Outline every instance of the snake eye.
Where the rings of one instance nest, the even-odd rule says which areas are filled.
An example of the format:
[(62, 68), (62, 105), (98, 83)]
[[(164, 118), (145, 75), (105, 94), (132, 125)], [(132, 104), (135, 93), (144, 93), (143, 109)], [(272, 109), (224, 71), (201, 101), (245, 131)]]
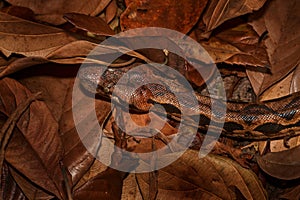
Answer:
[(103, 88), (103, 90), (105, 93), (109, 93), (110, 91), (111, 90), (107, 87)]

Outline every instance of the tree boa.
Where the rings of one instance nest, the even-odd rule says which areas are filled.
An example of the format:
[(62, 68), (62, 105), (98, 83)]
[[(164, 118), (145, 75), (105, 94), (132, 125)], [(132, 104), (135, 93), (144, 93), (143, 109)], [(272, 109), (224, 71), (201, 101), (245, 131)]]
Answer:
[[(221, 130), (223, 135), (229, 137), (254, 140), (262, 140), (288, 138), (295, 136), (300, 135), (300, 92), (291, 95), (276, 99), (257, 103), (248, 103), (224, 101), (222, 103), (227, 109), (224, 125)], [(128, 85), (118, 92), (118, 102), (122, 104), (123, 100), (130, 95), (129, 102), (124, 102), (130, 104), (133, 109), (146, 112), (155, 103), (166, 105), (172, 108), (168, 112), (173, 119), (180, 119), (180, 106), (174, 94), (165, 87), (155, 83), (154, 81), (161, 77), (157, 77), (154, 71), (150, 70), (141, 74), (133, 74), (128, 81)], [(90, 66), (82, 68), (79, 72), (79, 76), (80, 82), (85, 89), (95, 94), (111, 98), (114, 87), (120, 78), (130, 69), (139, 64), (137, 63), (131, 67), (121, 68), (106, 68), (97, 66)], [(214, 114), (211, 110), (211, 105), (212, 99), (195, 92), (196, 97), (199, 105), (195, 106), (189, 105), (188, 98), (186, 105), (191, 111), (191, 115), (200, 115), (199, 129), (206, 130), (209, 123), (215, 120)], [(133, 94), (128, 92), (127, 88), (131, 81), (137, 80), (142, 81), (146, 80), (154, 82), (138, 88)], [(173, 84), (173, 82), (168, 82), (165, 84)], [(217, 119), (215, 124), (218, 124)]]

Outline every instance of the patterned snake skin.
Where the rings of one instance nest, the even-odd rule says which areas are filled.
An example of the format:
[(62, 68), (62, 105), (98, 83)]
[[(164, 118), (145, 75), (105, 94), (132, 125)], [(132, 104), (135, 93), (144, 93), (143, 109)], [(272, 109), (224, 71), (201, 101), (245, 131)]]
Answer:
[[(257, 140), (270, 139), (276, 139), (295, 136), (300, 134), (300, 92), (294, 94), (273, 100), (256, 103), (249, 103), (227, 102), (218, 100), (219, 106), (227, 108), (224, 126), (222, 126), (222, 134), (229, 137)], [(180, 104), (174, 94), (166, 87), (153, 81), (131, 92), (130, 88), (133, 82), (137, 82), (142, 83), (150, 80), (157, 80), (158, 78), (152, 70), (137, 74), (132, 73), (130, 77), (116, 93), (119, 102), (124, 101), (138, 111), (147, 111), (155, 103), (171, 107), (168, 112), (175, 118), (183, 107), (189, 110), (190, 115), (200, 115), (199, 129), (207, 129), (208, 124), (218, 124), (217, 112), (212, 112), (211, 108), (211, 104), (214, 99), (195, 93), (197, 104), (189, 101), (189, 94), (184, 94), (184, 90), (181, 96), (186, 97)], [(129, 69), (134, 67), (134, 65), (129, 68), (120, 68), (108, 69), (92, 66), (81, 69), (79, 73), (80, 82), (85, 89), (93, 93), (111, 98), (114, 87), (118, 81)], [(168, 82), (164, 79), (165, 84), (173, 84), (173, 82)], [(210, 123), (212, 121), (215, 123)]]

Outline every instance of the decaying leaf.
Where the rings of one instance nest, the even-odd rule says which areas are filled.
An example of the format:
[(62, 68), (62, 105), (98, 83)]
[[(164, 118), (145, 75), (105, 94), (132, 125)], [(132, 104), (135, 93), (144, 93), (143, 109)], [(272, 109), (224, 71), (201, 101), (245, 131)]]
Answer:
[(16, 72), (18, 71), (34, 65), (40, 64), (48, 62), (47, 60), (41, 57), (28, 56), (30, 57), (26, 57), (17, 59), (12, 59), (12, 61), (3, 66), (0, 73), (0, 77), (3, 77)]
[(116, 1), (117, 0), (112, 0), (108, 6), (107, 6), (105, 14), (106, 22), (109, 23), (116, 17), (118, 11), (118, 7)]
[(34, 19), (34, 12), (30, 9), (25, 7), (17, 6), (10, 6), (8, 7), (4, 7), (2, 10), (1, 8), (1, 12), (7, 13), (7, 14), (15, 16), (19, 18), (25, 19), (26, 20), (33, 21)]
[(257, 32), (261, 35), (267, 31), (267, 37), (264, 39), (267, 49), (271, 66), (271, 70), (272, 74), (258, 74), (261, 72), (254, 72), (248, 73), (249, 78), (252, 84), (252, 85), (256, 84), (254, 80), (259, 76), (260, 78), (257, 84), (261, 87), (256, 91), (259, 95), (275, 83), (287, 76), (300, 62), (300, 46), (298, 45), (300, 42), (300, 6), (300, 2), (296, 0), (286, 1), (275, 0), (270, 2), (262, 14), (258, 15), (259, 16), (254, 15), (251, 24)]
[(105, 9), (105, 7), (109, 4), (111, 0), (91, 0), (87, 2), (79, 0), (65, 0), (61, 1), (51, 0), (47, 1), (39, 0), (31, 0), (27, 1), (17, 0), (9, 0), (7, 1), (13, 5), (21, 6), (29, 8), (34, 11), (37, 19), (50, 23), (57, 25), (64, 23), (63, 14), (68, 13), (74, 12), (94, 16), (98, 14)]
[(300, 161), (299, 156), (300, 150), (300, 146), (295, 147), (289, 150), (278, 152), (269, 153), (263, 156), (259, 157), (257, 157), (257, 161), (259, 165), (265, 172), (274, 177), (277, 178), (285, 180), (290, 180), (300, 178)]
[(75, 191), (74, 194), (74, 200), (96, 199), (101, 199), (118, 200), (121, 198), (122, 190), (124, 175), (126, 173), (109, 168), (108, 169), (95, 177), (89, 181), (84, 185), (80, 188)]
[(2, 170), (1, 169), (2, 176), (0, 184), (0, 198), (3, 199), (13, 199), (26, 200), (26, 198), (20, 187), (19, 187), (14, 179), (10, 174), (9, 167), (5, 164), (4, 163)]
[(216, 63), (224, 62), (229, 64), (233, 64), (253, 66), (258, 66), (264, 68), (269, 67), (268, 57), (267, 53), (263, 45), (259, 43), (259, 38), (258, 36), (249, 25), (245, 24), (240, 25), (223, 31), (214, 35), (207, 41), (200, 41), (200, 43), (208, 52), (212, 58)]
[(161, 27), (179, 31), (183, 33), (188, 33), (198, 20), (208, 0), (166, 0), (167, 1), (153, 0), (142, 1), (134, 0), (127, 0), (126, 3), (127, 7), (125, 11), (121, 14), (120, 22), (122, 30), (126, 30), (135, 28), (146, 27)]
[[(284, 78), (275, 84), (273, 85), (268, 89), (260, 96), (260, 100), (263, 101), (277, 98), (289, 95), (296, 92), (300, 91), (300, 74), (299, 76), (300, 70), (300, 63), (295, 69)], [(253, 73), (249, 72), (247, 73), (253, 75), (251, 74)], [(260, 87), (255, 88), (258, 90), (259, 88)], [(260, 77), (259, 75), (258, 78)], [(257, 81), (257, 83), (256, 86), (258, 83)]]
[[(99, 100), (95, 101), (95, 107), (88, 105), (83, 97), (86, 95), (83, 91), (78, 89), (76, 96), (72, 105), (72, 88), (70, 88), (65, 98), (64, 105), (60, 122), (60, 128), (62, 139), (65, 149), (64, 162), (68, 169), (72, 177), (72, 180), (75, 186), (79, 181), (90, 169), (93, 164), (95, 159), (94, 156), (89, 153), (84, 145), (83, 145), (81, 140), (76, 129), (75, 124), (73, 117), (73, 112), (75, 111), (82, 116), (82, 121), (79, 121), (89, 130), (97, 129), (97, 127), (95, 128), (95, 124), (90, 123), (89, 117), (95, 112), (93, 109), (99, 110), (98, 117), (99, 123), (102, 123), (106, 116), (109, 112), (111, 108), (109, 102)], [(69, 84), (72, 87), (74, 83), (73, 82)], [(79, 85), (75, 85), (74, 87), (79, 87)]]
[(105, 36), (109, 36), (114, 35), (114, 31), (109, 27), (105, 21), (98, 17), (95, 17), (82, 14), (74, 13), (66, 13), (68, 14), (64, 14), (64, 16), (66, 19), (68, 21), (73, 24), (76, 28), (86, 31), (87, 31), (96, 35)]
[(210, 31), (217, 27), (224, 22), (228, 20), (245, 14), (250, 13), (261, 8), (267, 0), (241, 0), (243, 1), (237, 0), (211, 0), (207, 9), (205, 13), (204, 12), (203, 20), (206, 25), (206, 31)]
[(289, 200), (300, 199), (300, 185), (297, 186), (284, 194), (280, 195), (279, 199), (280, 198)]
[[(188, 150), (176, 161), (170, 165), (158, 171), (158, 199), (234, 199), (238, 198), (251, 199), (267, 199), (265, 192), (255, 174), (251, 171), (243, 168), (238, 164), (231, 160), (220, 156), (209, 155), (199, 160), (197, 151)], [(148, 174), (137, 174), (137, 180), (144, 197), (147, 196), (149, 181)]]
[(54, 198), (54, 196), (39, 188), (40, 187), (36, 185), (16, 171), (15, 169), (11, 168), (10, 167), (10, 172), (13, 178), (21, 189), (22, 189), (22, 191), (28, 199), (49, 199), (49, 200)]
[(9, 15), (4, 13), (0, 13), (0, 37), (2, 38), (0, 41), (0, 49), (3, 54), (8, 57), (13, 53), (21, 54), (25, 56), (37, 56), (46, 57), (48, 53), (49, 53), (62, 46), (76, 40), (77, 39), (60, 29), (35, 23), (28, 21), (15, 17)]
[[(62, 158), (63, 148), (62, 143), (58, 134), (58, 124), (54, 119), (46, 105), (43, 102), (35, 101), (31, 105), (29, 110), (25, 112), (19, 120), (17, 124), (18, 129), (14, 132), (5, 152), (5, 160), (20, 173), (45, 190), (61, 198), (65, 196), (63, 192), (63, 185), (64, 180), (61, 171), (59, 162)], [(0, 109), (2, 113), (8, 116), (14, 111), (20, 102), (24, 101), (31, 94), (29, 90), (24, 87), (18, 82), (8, 78), (0, 80), (1, 107)]]
[(122, 196), (121, 200), (127, 200), (131, 199), (138, 200), (142, 200), (142, 196), (141, 196), (139, 188), (137, 183), (136, 180), (135, 174), (132, 173), (127, 176), (123, 183)]

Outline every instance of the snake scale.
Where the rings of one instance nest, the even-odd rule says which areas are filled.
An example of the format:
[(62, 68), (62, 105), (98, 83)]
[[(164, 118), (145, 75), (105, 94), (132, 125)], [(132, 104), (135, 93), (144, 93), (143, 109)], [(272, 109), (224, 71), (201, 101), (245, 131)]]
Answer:
[[(245, 139), (258, 140), (289, 138), (300, 134), (300, 93), (294, 93), (294, 94), (273, 100), (265, 101), (258, 103), (227, 102), (223, 101), (220, 106), (226, 106), (227, 109), (225, 117), (225, 122), (221, 130), (223, 135), (229, 137)], [(177, 116), (181, 108), (174, 94), (166, 87), (155, 83), (155, 80), (166, 77), (158, 77), (154, 69), (149, 68), (149, 71), (144, 71), (141, 73), (132, 73), (123, 88), (117, 92), (118, 101), (122, 103), (126, 98), (129, 101), (124, 103), (130, 104), (133, 109), (147, 112), (150, 107), (156, 103), (174, 108), (169, 111), (171, 116)], [(82, 68), (79, 72), (79, 77), (81, 85), (88, 91), (101, 96), (111, 98), (113, 90), (119, 79), (131, 69), (140, 64), (136, 63), (127, 68), (110, 68), (95, 66), (90, 66)], [(191, 115), (200, 115), (199, 129), (205, 130), (210, 122), (215, 120), (214, 114), (211, 110), (211, 105), (212, 99), (195, 92), (198, 103), (198, 105), (189, 104), (188, 99), (189, 95), (182, 95), (187, 97), (186, 107), (191, 110)], [(127, 90), (133, 82), (143, 83), (148, 81), (152, 82), (138, 88), (132, 93)], [(172, 81), (165, 84), (173, 84)], [(217, 119), (215, 124), (218, 124)]]

